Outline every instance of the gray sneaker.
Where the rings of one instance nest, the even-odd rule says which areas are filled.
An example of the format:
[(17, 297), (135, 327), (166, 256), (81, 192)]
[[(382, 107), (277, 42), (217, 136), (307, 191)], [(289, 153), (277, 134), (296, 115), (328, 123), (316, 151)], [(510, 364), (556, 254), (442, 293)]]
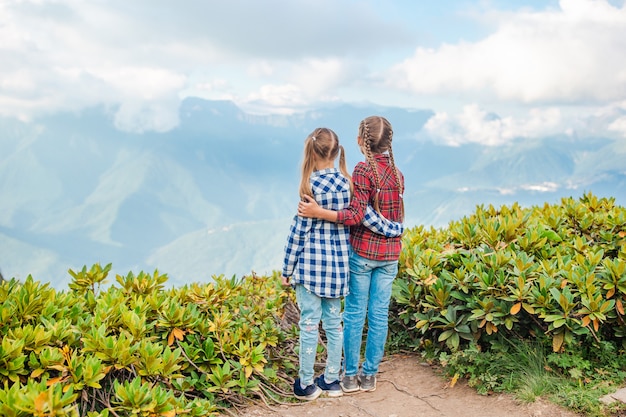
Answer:
[(360, 390), (363, 391), (375, 391), (376, 387), (376, 376), (374, 375), (359, 375)]
[(359, 391), (359, 381), (357, 376), (353, 376), (343, 376), (343, 378), (340, 384), (343, 391), (343, 392), (348, 393)]

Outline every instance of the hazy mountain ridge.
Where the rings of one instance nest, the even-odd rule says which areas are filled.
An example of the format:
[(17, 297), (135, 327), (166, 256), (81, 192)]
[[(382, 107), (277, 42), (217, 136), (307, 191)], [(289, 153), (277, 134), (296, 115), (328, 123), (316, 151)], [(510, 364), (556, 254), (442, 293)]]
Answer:
[(297, 191), (303, 139), (317, 126), (328, 126), (337, 132), (347, 152), (349, 170), (362, 158), (355, 144), (358, 121), (370, 114), (383, 114), (391, 120), (394, 127), (394, 155), (406, 178), (407, 225), (422, 224), (441, 226), (472, 211), (477, 204), (509, 204), (516, 200), (525, 206), (557, 201), (563, 196), (578, 196), (589, 190), (600, 196), (615, 196), (622, 205), (626, 196), (626, 145), (607, 139), (578, 139), (563, 136), (531, 141), (519, 140), (501, 147), (464, 146), (446, 147), (431, 143), (421, 129), (433, 112), (371, 106), (342, 105), (290, 116), (262, 116), (246, 114), (230, 102), (186, 99), (180, 107), (180, 126), (166, 133), (127, 134), (116, 130), (106, 108), (48, 116), (29, 124), (0, 118), (0, 244), (0, 269), (5, 277), (25, 278), (29, 273), (46, 275), (34, 277), (62, 287), (69, 278), (65, 271), (98, 262), (104, 264), (112, 262), (115, 273), (157, 269), (170, 275), (172, 284), (208, 280), (211, 276), (270, 272), (281, 267), (283, 244), (298, 201)]

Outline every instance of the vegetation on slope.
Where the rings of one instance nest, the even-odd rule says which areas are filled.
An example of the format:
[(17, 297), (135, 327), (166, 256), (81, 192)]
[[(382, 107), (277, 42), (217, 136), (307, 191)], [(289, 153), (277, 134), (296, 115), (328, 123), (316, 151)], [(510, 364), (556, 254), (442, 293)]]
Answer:
[[(475, 213), (440, 230), (416, 226), (405, 233), (398, 278), (394, 285), (388, 346), (389, 350), (413, 350), (442, 365), (452, 382), (465, 377), (479, 392), (510, 391), (529, 402), (541, 395), (589, 415), (604, 415), (617, 407), (608, 408), (597, 401), (600, 396), (617, 388), (626, 376), (625, 336), (626, 270), (626, 209), (588, 193), (579, 199), (566, 198), (559, 204), (540, 207), (477, 207)], [(24, 283), (13, 279), (0, 282), (0, 415), (9, 417), (36, 416), (207, 416), (235, 409), (252, 401), (271, 403), (287, 401), (297, 366), (297, 334), (293, 293), (281, 287), (277, 274), (271, 277), (246, 276), (241, 279), (214, 277), (214, 282), (166, 289), (167, 276), (158, 273), (116, 276), (114, 285), (105, 286), (111, 266), (70, 271), (72, 278), (68, 291), (57, 291), (29, 277)]]
[[(447, 366), (451, 377), (467, 377), (480, 392), (522, 389), (528, 382), (524, 374), (535, 368), (542, 377), (565, 379), (582, 388), (607, 392), (622, 382), (626, 374), (626, 327), (624, 307), (626, 303), (626, 209), (614, 204), (614, 199), (599, 199), (590, 193), (578, 199), (564, 198), (559, 205), (523, 208), (515, 204), (510, 207), (477, 207), (474, 214), (452, 223), (444, 231), (417, 227), (405, 232), (399, 276), (395, 283), (391, 334), (396, 336), (389, 341), (393, 348), (419, 350)], [(597, 398), (574, 405), (571, 391), (557, 400), (587, 413), (601, 408)]]
[(4, 282), (0, 288), (1, 323), (0, 328), (0, 415), (7, 417), (34, 416), (207, 416), (244, 405), (252, 399), (275, 402), (289, 394), (285, 389), (293, 379), (286, 373), (293, 368), (297, 358), (294, 353), (295, 327), (289, 321), (281, 327), (283, 310), (293, 302), (276, 277), (245, 277), (241, 280), (215, 277), (212, 284), (195, 284), (175, 289), (165, 289), (166, 276), (159, 273), (117, 276), (117, 284), (100, 292), (100, 284), (104, 283), (111, 266), (94, 265), (90, 270), (70, 271), (73, 279), (68, 292), (59, 292), (29, 278), (23, 283), (13, 280)]

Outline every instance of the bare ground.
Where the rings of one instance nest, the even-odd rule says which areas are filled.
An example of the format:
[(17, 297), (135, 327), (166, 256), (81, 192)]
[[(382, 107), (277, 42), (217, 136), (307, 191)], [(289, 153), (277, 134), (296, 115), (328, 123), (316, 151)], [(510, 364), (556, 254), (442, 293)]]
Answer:
[(377, 389), (373, 392), (359, 392), (338, 398), (329, 398), (321, 397), (314, 401), (289, 405), (275, 406), (271, 408), (253, 407), (238, 415), (242, 417), (390, 417), (580, 417), (580, 415), (541, 399), (529, 404), (519, 402), (507, 394), (481, 395), (461, 381), (453, 386), (437, 372), (436, 368), (419, 362), (419, 357), (410, 355), (391, 355), (382, 363), (378, 377)]

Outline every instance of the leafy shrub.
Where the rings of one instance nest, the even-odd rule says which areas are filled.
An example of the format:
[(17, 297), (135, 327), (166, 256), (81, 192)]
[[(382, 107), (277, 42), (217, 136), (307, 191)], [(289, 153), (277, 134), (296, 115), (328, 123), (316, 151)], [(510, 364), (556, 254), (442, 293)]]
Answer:
[(28, 277), (23, 283), (13, 279), (0, 283), (0, 337), (0, 415), (7, 416), (54, 415), (59, 416), (172, 416), (177, 415), (204, 416), (215, 415), (224, 408), (237, 407), (255, 399), (271, 402), (283, 396), (291, 378), (286, 372), (295, 368), (293, 329), (280, 326), (282, 311), (292, 300), (293, 294), (283, 289), (277, 276), (266, 277), (250, 276), (228, 279), (217, 275), (211, 284), (193, 284), (176, 289), (165, 289), (167, 275), (141, 273), (115, 277), (117, 284), (102, 290), (111, 267), (96, 265), (77, 272), (70, 270), (72, 281), (68, 292), (59, 292)]
[[(475, 213), (440, 230), (418, 226), (406, 231), (391, 303), (389, 350), (419, 350), (427, 358), (438, 361), (453, 380), (464, 378), (481, 393), (522, 388), (525, 399), (548, 393), (567, 406), (596, 416), (605, 411), (585, 388), (593, 387), (595, 395), (606, 391), (626, 377), (624, 304), (626, 300), (626, 209), (587, 193), (579, 199), (563, 198), (560, 205), (524, 208), (516, 204), (509, 207), (477, 206)], [(0, 281), (0, 415), (11, 417), (39, 415), (106, 417), (127, 415), (148, 416), (210, 416), (228, 408), (244, 406), (251, 401), (278, 402), (290, 396), (289, 389), (297, 364), (293, 293), (281, 288), (278, 272), (269, 277), (247, 276), (240, 279), (216, 276), (213, 283), (166, 289), (167, 276), (158, 272), (117, 275), (113, 286), (105, 286), (111, 267), (97, 265), (71, 273), (70, 291), (58, 291), (29, 277), (22, 283), (14, 279)], [(567, 386), (554, 383), (565, 379)]]
[(438, 349), (452, 351), (476, 342), (484, 347), (501, 335), (510, 338), (536, 338), (548, 334), (555, 352), (577, 349), (583, 343), (610, 341), (622, 347), (625, 339), (624, 304), (626, 296), (626, 210), (614, 204), (614, 199), (598, 199), (589, 193), (579, 200), (563, 199), (561, 205), (548, 205), (524, 209), (516, 204), (510, 207), (478, 207), (473, 215), (451, 223), (446, 231), (416, 227), (406, 232), (400, 262), (399, 276), (395, 283), (393, 309), (399, 319), (391, 324), (399, 332), (413, 329), (420, 334), (419, 344), (429, 340)]
[(600, 199), (589, 193), (578, 199), (564, 198), (559, 205), (523, 208), (516, 204), (499, 208), (478, 206), (472, 215), (450, 223), (447, 229), (416, 227), (405, 232), (398, 276), (394, 283), (390, 320), (390, 347), (398, 349), (395, 339), (410, 343), (404, 349), (420, 350), (424, 355), (441, 362), (451, 377), (465, 377), (481, 392), (519, 387), (506, 378), (515, 375), (523, 379), (528, 366), (515, 372), (503, 366), (512, 356), (518, 364), (521, 358), (537, 364), (535, 376), (549, 369), (549, 375), (541, 375), (542, 385), (549, 386), (545, 381), (555, 377), (566, 378), (578, 385), (593, 384), (600, 375), (618, 385), (623, 378), (626, 364), (622, 359), (626, 345), (626, 328), (624, 306), (626, 299), (626, 208), (615, 205), (614, 199)]

